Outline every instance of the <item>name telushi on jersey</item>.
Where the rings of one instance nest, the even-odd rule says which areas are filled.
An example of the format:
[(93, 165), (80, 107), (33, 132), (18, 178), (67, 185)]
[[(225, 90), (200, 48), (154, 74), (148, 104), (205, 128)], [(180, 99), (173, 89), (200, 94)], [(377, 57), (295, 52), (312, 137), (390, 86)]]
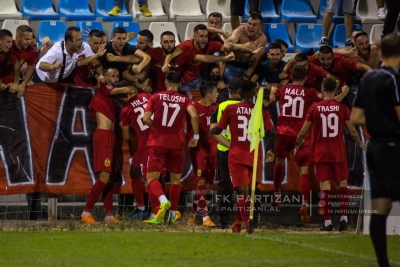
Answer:
[(142, 101), (139, 99), (136, 100), (131, 102), (131, 105), (134, 107), (141, 106), (148, 102), (148, 99), (144, 97), (143, 97)]
[(318, 111), (322, 112), (326, 112), (339, 111), (339, 106), (335, 106), (337, 105), (333, 106), (317, 106), (318, 110)]
[(304, 93), (304, 90), (300, 89), (296, 89), (286, 88), (285, 93), (287, 95), (291, 95), (302, 96), (306, 95)]
[(167, 94), (161, 94), (159, 95), (160, 99), (160, 100), (164, 100), (172, 102), (183, 102), (181, 103), (185, 102), (185, 98), (184, 96), (180, 96), (172, 95), (171, 96)]
[(237, 111), (236, 114), (240, 114), (251, 115), (253, 110), (253, 108), (245, 107), (237, 107)]

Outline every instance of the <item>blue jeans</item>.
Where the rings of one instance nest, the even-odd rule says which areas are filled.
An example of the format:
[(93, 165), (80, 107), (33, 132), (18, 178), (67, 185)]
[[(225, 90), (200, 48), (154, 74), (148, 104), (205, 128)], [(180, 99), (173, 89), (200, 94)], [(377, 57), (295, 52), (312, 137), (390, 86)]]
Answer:
[(181, 84), (179, 88), (182, 89), (199, 89), (200, 87), (200, 83), (201, 85), (202, 80), (199, 76), (198, 78), (190, 82), (185, 84)]
[(227, 62), (224, 74), (224, 81), (227, 86), (229, 86), (229, 82), (234, 78), (239, 77), (243, 78), (244, 74), (245, 74), (248, 67), (248, 63), (232, 62)]

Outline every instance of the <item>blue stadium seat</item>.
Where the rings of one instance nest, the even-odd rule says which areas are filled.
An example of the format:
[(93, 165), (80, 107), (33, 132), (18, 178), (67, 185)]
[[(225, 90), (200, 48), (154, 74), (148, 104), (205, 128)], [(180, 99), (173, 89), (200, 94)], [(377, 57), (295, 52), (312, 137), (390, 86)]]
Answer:
[(281, 13), (281, 19), (287, 21), (285, 22), (316, 23), (318, 18), (314, 15), (312, 7), (310, 3), (310, 0), (282, 0)]
[[(263, 20), (263, 23), (276, 22), (280, 22), (280, 17), (276, 12), (275, 5), (273, 0), (260, 0), (260, 9)], [(246, 0), (245, 4), (244, 17), (243, 17), (246, 21), (249, 17), (250, 15), (249, 9), (249, 5), (248, 0)]]
[(95, 20), (95, 14), (92, 13), (89, 8), (88, 0), (59, 0), (58, 7), (58, 12), (60, 16), (61, 17), (65, 17), (67, 21), (88, 20)]
[(127, 32), (134, 32), (136, 33), (135, 38), (129, 41), (130, 44), (135, 45), (137, 44), (137, 40), (136, 38), (140, 30), (140, 27), (138, 22), (134, 21), (133, 22), (117, 21), (118, 22), (114, 22), (114, 23), (111, 30), (110, 37), (109, 41), (110, 40), (112, 39), (112, 34), (115, 28), (117, 27), (121, 27), (125, 28)]
[(40, 47), (41, 45), (42, 47), (42, 42), (43, 38), (47, 37), (51, 39), (54, 43), (64, 40), (65, 33), (67, 29), (66, 24), (64, 21), (57, 20), (53, 21), (48, 20), (44, 21), (41, 21), (41, 22), (38, 29), (37, 41)]
[[(335, 13), (332, 20), (333, 22), (333, 23), (337, 24), (344, 23), (343, 3), (343, 0), (340, 0), (339, 2), (338, 9)], [(318, 13), (318, 19), (323, 19), (324, 13), (326, 9), (327, 3), (328, 0), (321, 0), (320, 3)]]
[[(346, 34), (345, 25), (343, 24), (337, 24), (334, 30), (333, 34), (332, 43), (332, 47), (335, 48), (341, 48), (345, 47), (346, 38)], [(353, 29), (360, 29), (361, 31), (361, 25), (355, 23)]]
[(55, 12), (51, 0), (23, 0), (22, 3), (22, 13), (24, 17), (29, 17), (30, 20), (59, 20), (60, 18), (59, 14)]
[(132, 15), (127, 12), (125, 1), (122, 1), (121, 14), (117, 16), (109, 16), (108, 13), (113, 7), (113, 1), (107, 0), (97, 0), (96, 2), (95, 13), (97, 18), (101, 18), (103, 22), (110, 21), (132, 21)]
[(282, 23), (265, 23), (263, 26), (263, 30), (267, 37), (267, 42), (266, 49), (270, 43), (277, 39), (281, 39), (288, 43), (289, 46), (287, 52), (290, 53), (294, 53), (294, 47), (290, 40), (290, 38), (286, 24)]
[(300, 24), (298, 26), (296, 34), (295, 47), (296, 50), (300, 50), (300, 52), (306, 52), (312, 48), (316, 51), (320, 50), (319, 49), (319, 42), (322, 36), (322, 24)]
[(102, 23), (98, 21), (79, 21), (76, 23), (76, 27), (80, 28), (81, 33), (82, 31), (83, 41), (86, 42), (88, 37), (86, 33), (85, 35), (85, 32), (90, 31), (96, 29), (103, 31)]

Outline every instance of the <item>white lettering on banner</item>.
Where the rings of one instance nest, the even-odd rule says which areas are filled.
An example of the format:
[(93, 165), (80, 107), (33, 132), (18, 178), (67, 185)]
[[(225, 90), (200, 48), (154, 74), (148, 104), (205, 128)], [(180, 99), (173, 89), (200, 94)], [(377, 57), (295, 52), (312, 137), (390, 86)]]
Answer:
[[(72, 119), (71, 128), (71, 133), (73, 133), (75, 135), (83, 135), (87, 136), (88, 134), (86, 126), (86, 121), (85, 110), (83, 107), (77, 108), (79, 107), (75, 107), (74, 110), (74, 114)], [(79, 112), (80, 114), (81, 120), (81, 124), (83, 129), (80, 132), (75, 130), (76, 120)]]

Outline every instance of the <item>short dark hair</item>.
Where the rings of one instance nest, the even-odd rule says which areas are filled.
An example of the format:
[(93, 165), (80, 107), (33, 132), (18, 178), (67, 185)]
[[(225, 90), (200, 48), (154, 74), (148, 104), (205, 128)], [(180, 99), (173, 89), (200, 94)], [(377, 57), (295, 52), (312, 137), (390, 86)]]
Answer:
[(272, 42), (274, 43), (278, 43), (278, 44), (283, 46), (287, 48), (289, 47), (287, 42), (281, 39), (276, 39)]
[(144, 29), (144, 30), (139, 31), (138, 35), (139, 33), (139, 35), (147, 37), (148, 41), (149, 42), (153, 42), (154, 37), (153, 33), (149, 30), (148, 29)]
[(71, 41), (72, 43), (73, 39), (72, 33), (75, 32), (80, 32), (80, 29), (78, 27), (74, 26), (69, 26), (71, 27), (68, 27), (64, 37), (65, 42), (67, 41)]
[(254, 12), (248, 17), (251, 18), (254, 20), (260, 20), (261, 22), (263, 21), (262, 18), (261, 14), (258, 13), (258, 12)]
[(13, 37), (11, 32), (10, 31), (6, 29), (2, 29), (1, 31), (0, 29), (0, 40), (4, 40), (6, 36), (7, 38), (7, 36), (9, 37)]
[(239, 93), (242, 99), (251, 96), (253, 93), (253, 96), (256, 88), (256, 84), (249, 80), (242, 80), (242, 81), (240, 84)]
[(229, 82), (228, 88), (230, 93), (236, 93), (238, 92), (242, 81), (243, 81), (243, 77), (236, 77), (232, 79)]
[(202, 81), (200, 85), (199, 91), (202, 98), (204, 98), (207, 94), (212, 92), (216, 87), (216, 83), (211, 81)]
[(302, 81), (306, 79), (307, 75), (307, 71), (305, 67), (304, 66), (300, 66), (297, 65), (293, 66), (291, 73), (292, 80), (295, 81)]
[(180, 84), (181, 76), (182, 75), (178, 72), (174, 71), (169, 71), (168, 73), (167, 71), (166, 78), (167, 82), (171, 84)]
[(308, 61), (307, 54), (303, 53), (301, 53), (297, 54), (294, 58), (294, 61), (297, 62), (301, 62)]
[(276, 43), (272, 42), (274, 43), (270, 43), (268, 47), (268, 51), (271, 49), (280, 49), (282, 51), (281, 45), (277, 43)]
[(27, 25), (20, 25), (16, 30), (16, 35), (20, 35), (25, 32), (29, 32), (33, 34), (33, 31), (31, 27)]
[(161, 33), (160, 37), (160, 41), (163, 37), (164, 36), (174, 36), (175, 39), (175, 34), (173, 32), (169, 31), (163, 31), (165, 32)]
[(104, 32), (97, 29), (94, 29), (90, 31), (88, 35), (89, 39), (91, 37), (96, 37), (100, 38), (106, 35), (105, 34)]
[(207, 30), (207, 29), (206, 25), (202, 24), (199, 24), (195, 26), (194, 29), (194, 33), (195, 33), (200, 30)]
[(381, 49), (382, 57), (385, 58), (397, 57), (400, 56), (400, 36), (392, 33), (389, 34), (384, 36), (381, 40)]
[(109, 67), (110, 68), (105, 68), (103, 71), (103, 75), (105, 76), (110, 69), (116, 69), (118, 72), (118, 69), (117, 68)]
[(117, 33), (123, 34), (127, 34), (127, 32), (125, 28), (121, 27), (117, 27), (115, 28), (114, 29), (112, 35), (114, 37), (115, 37)]
[(322, 83), (322, 88), (325, 90), (323, 91), (330, 92), (334, 92), (337, 86), (336, 80), (327, 77), (327, 78), (324, 79)]
[(366, 32), (362, 31), (358, 32), (353, 38), (354, 42), (358, 37), (362, 36), (366, 36), (368, 39), (368, 34)]
[(319, 52), (323, 54), (327, 54), (332, 53), (333, 55), (333, 51), (332, 47), (331, 47), (327, 45), (323, 46), (322, 45), (319, 51)]
[(222, 21), (222, 14), (219, 12), (213, 12), (209, 14), (208, 18), (212, 17), (216, 17), (221, 19)]

